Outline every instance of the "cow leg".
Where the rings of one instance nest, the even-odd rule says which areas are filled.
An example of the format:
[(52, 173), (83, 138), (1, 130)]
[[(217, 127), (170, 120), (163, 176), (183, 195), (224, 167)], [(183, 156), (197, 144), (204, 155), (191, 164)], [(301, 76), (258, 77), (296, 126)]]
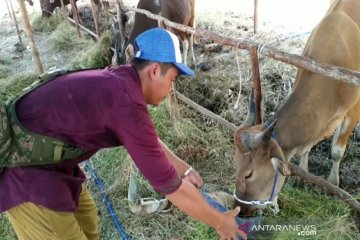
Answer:
[(194, 45), (193, 47), (194, 43), (194, 36), (192, 33), (189, 39), (190, 43), (190, 49), (192, 56), (192, 66), (191, 64), (192, 68), (196, 69), (195, 68), (196, 64), (195, 60), (194, 49)]
[(354, 108), (345, 117), (341, 124), (336, 130), (333, 139), (331, 149), (331, 156), (333, 160), (333, 164), (332, 167), (331, 172), (328, 178), (328, 181), (338, 186), (339, 182), (339, 168), (341, 160), (345, 152), (347, 141), (352, 132), (356, 125), (360, 116), (360, 102), (358, 102)]
[(186, 66), (187, 64), (187, 54), (189, 46), (189, 41), (187, 39), (183, 39), (185, 40), (182, 40), (183, 52), (183, 61)]
[(301, 155), (300, 164), (299, 166), (304, 170), (308, 172), (308, 157), (310, 150), (308, 150)]
[(115, 50), (112, 60), (112, 66), (118, 66), (126, 61), (123, 59), (122, 50), (122, 40), (121, 33), (119, 27), (119, 21), (116, 21), (115, 17), (114, 19), (113, 17), (112, 27), (113, 31), (113, 35), (112, 40), (113, 41), (112, 45), (114, 46)]
[(346, 118), (342, 123), (336, 130), (333, 139), (331, 149), (331, 155), (333, 162), (332, 167), (328, 180), (330, 182), (337, 186), (338, 186), (339, 182), (339, 170), (340, 162), (344, 154), (346, 147), (346, 141), (344, 145), (343, 141), (340, 141), (340, 137), (342, 130), (346, 130), (346, 128), (348, 124), (346, 124)]
[(82, 24), (82, 20), (80, 16), (80, 12), (78, 10), (76, 1), (74, 2), (75, 4), (75, 8), (76, 14), (80, 24)]
[[(192, 56), (192, 63), (191, 67), (195, 69), (196, 64), (195, 59), (194, 50), (193, 45), (194, 47), (195, 36), (192, 34), (191, 34), (189, 39), (190, 43), (190, 49)], [(191, 12), (191, 18), (189, 22), (188, 26), (195, 28), (195, 7), (196, 6), (192, 5)]]

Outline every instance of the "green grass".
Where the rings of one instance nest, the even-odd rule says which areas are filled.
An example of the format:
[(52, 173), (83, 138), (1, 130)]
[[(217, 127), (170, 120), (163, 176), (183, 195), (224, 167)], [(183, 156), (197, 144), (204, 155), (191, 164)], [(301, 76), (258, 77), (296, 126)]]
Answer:
[(34, 73), (28, 73), (30, 72), (26, 73), (22, 73), (15, 75), (10, 76), (4, 79), (0, 80), (0, 100), (5, 101), (5, 102), (9, 100), (18, 93), (22, 91), (25, 88), (38, 79), (38, 75)]
[(5, 214), (0, 214), (0, 239), (5, 240), (15, 240), (16, 238), (15, 231), (14, 233), (13, 229), (8, 220), (5, 216)]
[(10, 63), (10, 61), (2, 56), (0, 56), (0, 79), (4, 79), (4, 78), (8, 77), (10, 70), (9, 66), (8, 66)]
[(2, 56), (0, 56), (0, 65), (9, 65), (10, 63), (11, 62), (7, 59), (6, 59)]
[(4, 78), (8, 77), (8, 75), (10, 71), (9, 67), (4, 65), (0, 64), (0, 79), (4, 79)]
[(93, 43), (89, 36), (82, 33), (82, 37), (80, 38), (77, 33), (76, 29), (72, 26), (71, 26), (69, 22), (61, 22), (56, 29), (56, 30), (51, 33), (49, 37), (50, 47), (51, 51), (59, 52), (63, 51), (70, 52), (76, 49), (83, 49), (86, 51)]
[(74, 69), (83, 69), (90, 68), (103, 67), (111, 65), (112, 58), (111, 43), (112, 45), (111, 33), (108, 31), (101, 35), (100, 41), (98, 43), (94, 44), (90, 47), (84, 52), (78, 55), (75, 60), (71, 63), (71, 68)]
[(33, 15), (32, 15), (30, 20), (33, 31), (38, 32), (42, 32), (47, 33), (52, 32), (57, 28), (60, 23), (64, 21), (63, 17), (59, 14), (54, 14), (48, 18), (43, 18), (41, 15), (41, 13), (37, 13)]
[(192, 221), (191, 228), (190, 226), (183, 237), (184, 240), (217, 240), (218, 238), (218, 236), (215, 230), (211, 228), (210, 228), (205, 224), (200, 222), (196, 222)]
[[(351, 211), (343, 202), (325, 194), (321, 194), (311, 189), (300, 189), (292, 188), (290, 184), (286, 184), (279, 195), (281, 211), (277, 217), (267, 211), (266, 220), (267, 224), (280, 225), (300, 225), (301, 227), (312, 226), (315, 228), (315, 233), (307, 232), (307, 234), (313, 234), (315, 235), (306, 236), (305, 239), (336, 239), (340, 240), (345, 239), (359, 239), (360, 235), (351, 216)], [(282, 231), (280, 232), (276, 232), (274, 239), (304, 239), (304, 236), (298, 236), (298, 231)]]

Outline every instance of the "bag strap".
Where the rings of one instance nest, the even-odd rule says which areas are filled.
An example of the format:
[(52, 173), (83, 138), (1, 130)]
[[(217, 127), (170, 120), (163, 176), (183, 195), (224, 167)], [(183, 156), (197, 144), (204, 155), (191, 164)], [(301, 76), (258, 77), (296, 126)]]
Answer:
[[(34, 90), (48, 82), (64, 74), (77, 71), (69, 71), (61, 69), (57, 69), (40, 75), (38, 80), (26, 88), (7, 104), (7, 109), (9, 118), (9, 122), (12, 129), (13, 141), (17, 151), (20, 154), (30, 161), (20, 161), (18, 162), (10, 161), (7, 167), (23, 166), (36, 165), (40, 165), (59, 162), (63, 160), (72, 159), (79, 157), (87, 152), (87, 150), (67, 144), (61, 140), (35, 133), (26, 129), (18, 119), (16, 111), (16, 104), (25, 96)], [(21, 139), (26, 139), (26, 142), (31, 143), (31, 146), (25, 146)]]

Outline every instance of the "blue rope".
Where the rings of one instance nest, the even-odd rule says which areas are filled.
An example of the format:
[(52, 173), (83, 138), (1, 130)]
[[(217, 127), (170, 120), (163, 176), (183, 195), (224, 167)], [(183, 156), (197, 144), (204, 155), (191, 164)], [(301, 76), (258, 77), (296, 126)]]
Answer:
[[(275, 132), (273, 130), (272, 135), (273, 139), (274, 138), (278, 145), (280, 145), (280, 142)], [(271, 123), (270, 124), (267, 120), (264, 124), (266, 128), (269, 128)]]
[[(241, 217), (241, 218), (237, 216), (236, 218), (235, 216), (235, 220), (238, 225), (239, 226), (244, 225), (248, 225), (248, 227), (250, 230), (252, 226), (256, 225), (260, 225), (262, 221), (261, 217)], [(224, 206), (211, 197), (205, 192), (202, 192), (202, 194), (206, 201), (213, 207), (221, 212), (225, 212), (229, 210)], [(247, 237), (251, 237), (253, 233), (251, 232), (249, 232)], [(239, 239), (243, 239), (239, 236), (238, 237)]]
[(99, 188), (101, 192), (103, 199), (103, 201), (107, 208), (110, 215), (113, 220), (120, 235), (123, 240), (127, 240), (130, 238), (129, 237), (125, 231), (121, 224), (117, 218), (116, 214), (108, 197), (105, 191), (103, 184), (101, 180), (97, 175), (94, 169), (88, 161), (86, 161), (86, 165), (85, 163), (86, 168), (90, 171), (91, 175), (94, 179), (96, 184)]
[(272, 189), (271, 196), (270, 195), (269, 201), (273, 201), (274, 196), (277, 183), (278, 176), (278, 172), (280, 171), (277, 170), (275, 175), (274, 182)]

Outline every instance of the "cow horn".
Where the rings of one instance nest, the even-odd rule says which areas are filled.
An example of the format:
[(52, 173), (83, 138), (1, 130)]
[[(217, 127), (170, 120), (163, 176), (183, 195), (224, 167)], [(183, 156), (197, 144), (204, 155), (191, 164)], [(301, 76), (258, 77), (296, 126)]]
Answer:
[(245, 148), (245, 149), (249, 151), (257, 149), (262, 146), (264, 145), (264, 143), (262, 139), (262, 134), (264, 133), (245, 133), (241, 136), (241, 140), (242, 144)]
[(254, 90), (253, 88), (250, 94), (248, 110), (247, 116), (245, 122), (239, 127), (250, 127), (254, 125), (255, 123), (255, 109), (254, 94)]
[(270, 141), (271, 138), (275, 127), (276, 125), (277, 120), (275, 119), (262, 133), (260, 137), (262, 143), (264, 143), (264, 144)]

